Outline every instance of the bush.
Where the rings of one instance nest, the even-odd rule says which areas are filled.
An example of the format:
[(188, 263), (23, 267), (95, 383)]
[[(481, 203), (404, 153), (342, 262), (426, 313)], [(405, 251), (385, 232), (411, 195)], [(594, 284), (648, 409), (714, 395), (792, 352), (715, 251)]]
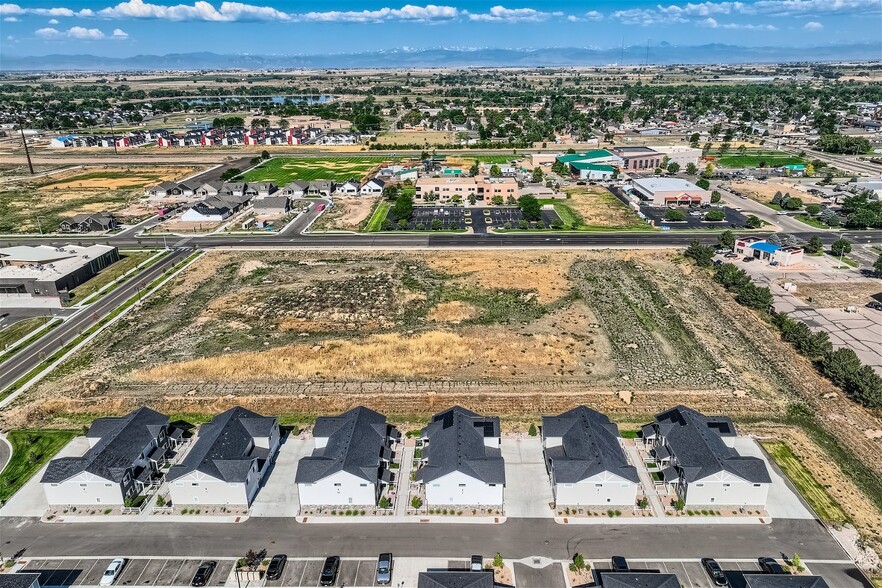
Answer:
[(164, 507), (166, 504), (166, 500), (162, 495), (158, 495), (160, 496), (157, 496), (156, 503), (155, 503), (157, 507)]
[(748, 215), (746, 225), (749, 228), (759, 228), (763, 226), (763, 221), (758, 217), (754, 215)]
[(536, 427), (534, 423), (531, 423), (529, 428), (528, 431), (528, 435), (533, 437), (537, 436), (538, 432)]
[(411, 504), (412, 508), (416, 509), (420, 509), (422, 507), (423, 503), (422, 499), (418, 496), (414, 496), (411, 501)]
[(701, 245), (696, 239), (690, 243), (684, 254), (688, 258), (693, 259), (698, 266), (705, 267), (711, 266), (713, 262), (714, 249), (709, 246)]
[(844, 255), (850, 253), (852, 249), (851, 243), (845, 239), (840, 238), (833, 243), (831, 247), (831, 251), (833, 255), (838, 256)]
[(695, 184), (702, 189), (707, 190), (710, 186), (710, 182), (705, 178), (699, 178), (701, 179), (697, 180)]
[(725, 214), (723, 210), (716, 209), (708, 212), (705, 216), (705, 220), (708, 221), (716, 222), (725, 220)]
[(736, 291), (750, 282), (750, 276), (742, 269), (737, 267), (733, 264), (729, 263), (725, 263), (718, 266), (714, 279), (729, 291)]
[(797, 210), (801, 209), (803, 205), (803, 201), (798, 198), (788, 198), (781, 206), (786, 210)]
[(674, 222), (685, 221), (686, 219), (686, 213), (679, 209), (669, 209), (665, 214), (664, 219), (670, 221)]
[(715, 190), (711, 192), (711, 203), (717, 203), (721, 201), (721, 194), (719, 191)]
[(381, 497), (378, 503), (379, 508), (383, 509), (387, 509), (391, 507), (391, 501), (388, 497), (384, 496), (382, 497)]
[(748, 283), (739, 288), (736, 297), (736, 301), (746, 307), (766, 312), (773, 303), (773, 297), (768, 287), (758, 287), (751, 283)]
[(814, 216), (820, 213), (821, 209), (820, 205), (816, 204), (810, 204), (805, 206), (805, 210), (807, 214)]
[(497, 552), (493, 560), (493, 566), (496, 568), (502, 568), (504, 564), (504, 562), (503, 558), (499, 552)]

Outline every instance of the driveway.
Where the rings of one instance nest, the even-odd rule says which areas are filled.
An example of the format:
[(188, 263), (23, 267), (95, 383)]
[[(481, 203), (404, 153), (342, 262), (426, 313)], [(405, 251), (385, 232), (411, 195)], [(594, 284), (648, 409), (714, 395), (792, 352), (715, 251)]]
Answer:
[(513, 439), (503, 438), (501, 442), (501, 450), (505, 463), (506, 484), (505, 493), (505, 513), (507, 517), (551, 518), (555, 515), (549, 504), (554, 501), (551, 485), (544, 463), (541, 439), (536, 437), (521, 439)]
[(295, 517), (299, 512), (300, 506), (297, 487), (294, 481), (298, 463), (301, 457), (311, 454), (314, 447), (314, 440), (295, 437), (289, 435), (281, 446), (275, 461), (265, 477), (265, 484), (259, 491), (252, 505), (250, 516), (255, 517)]
[(567, 586), (562, 566), (558, 561), (541, 568), (535, 568), (516, 561), (513, 565), (513, 570), (515, 578), (515, 582), (518, 588), (564, 588)]

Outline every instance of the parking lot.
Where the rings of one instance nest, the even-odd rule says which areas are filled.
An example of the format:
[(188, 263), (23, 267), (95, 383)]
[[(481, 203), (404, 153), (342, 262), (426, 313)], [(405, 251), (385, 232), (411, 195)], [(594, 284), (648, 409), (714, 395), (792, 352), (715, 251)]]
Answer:
[[(203, 560), (199, 559), (132, 559), (128, 560), (114, 585), (119, 586), (189, 586), (198, 567)], [(64, 586), (97, 585), (102, 575), (112, 559), (51, 559), (30, 561), (22, 571), (40, 573), (39, 582), (41, 586)], [(224, 586), (235, 563), (233, 560), (218, 560), (218, 565), (208, 582), (208, 586)]]
[[(511, 206), (491, 207), (469, 207), (446, 205), (435, 206), (414, 206), (412, 218), (406, 230), (419, 230), (420, 225), (425, 230), (430, 230), (434, 220), (440, 221), (442, 230), (461, 230), (471, 227), (475, 233), (486, 233), (488, 227), (501, 229), (509, 222), (512, 228), (517, 228), (523, 217), (519, 208)], [(554, 210), (541, 210), (542, 220), (547, 227), (561, 219)], [(398, 225), (393, 225), (396, 230)]]
[[(686, 214), (686, 220), (679, 222), (670, 222), (664, 218), (669, 209), (665, 207), (641, 206), (639, 211), (654, 221), (656, 226), (668, 226), (672, 229), (688, 229), (706, 228), (710, 229), (731, 228), (745, 228), (747, 223), (747, 216), (729, 207), (722, 208), (725, 214), (725, 221), (717, 222), (703, 222), (703, 215), (710, 210), (718, 210), (714, 208), (704, 208), (692, 209), (684, 207), (679, 208)], [(700, 212), (702, 216), (691, 216), (691, 212)]]
[[(684, 588), (712, 588), (714, 585), (702, 566), (698, 561), (640, 561), (628, 559), (629, 569), (636, 571), (647, 570), (664, 573), (672, 573), (676, 575)], [(760, 571), (758, 564), (752, 561), (727, 562), (723, 560), (717, 560), (730, 582), (732, 588), (744, 587), (743, 573)], [(611, 569), (610, 561), (595, 562), (594, 569), (602, 571)]]

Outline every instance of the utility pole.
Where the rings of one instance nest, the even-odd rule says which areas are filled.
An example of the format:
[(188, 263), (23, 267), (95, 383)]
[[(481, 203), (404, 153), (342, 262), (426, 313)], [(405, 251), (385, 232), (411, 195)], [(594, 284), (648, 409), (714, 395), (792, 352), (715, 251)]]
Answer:
[(114, 128), (113, 126), (112, 115), (111, 116), (108, 120), (110, 125), (112, 136), (113, 144), (115, 155), (118, 155), (117, 144)]
[(29, 169), (31, 175), (34, 175), (34, 170), (24, 132), (23, 123), (24, 122), (20, 122), (20, 132), (24, 148)]

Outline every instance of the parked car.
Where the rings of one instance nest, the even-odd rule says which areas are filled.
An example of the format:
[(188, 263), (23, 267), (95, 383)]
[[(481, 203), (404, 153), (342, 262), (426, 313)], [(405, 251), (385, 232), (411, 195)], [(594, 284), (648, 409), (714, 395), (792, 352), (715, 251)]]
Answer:
[(276, 580), (280, 579), (286, 565), (287, 560), (287, 556), (283, 554), (278, 554), (271, 558), (267, 571), (266, 577), (270, 580)]
[(470, 571), (483, 571), (483, 556), (479, 555), (472, 555), (470, 562)]
[(99, 582), (99, 586), (112, 586), (120, 574), (126, 562), (126, 558), (116, 558), (108, 565)]
[(882, 311), (882, 303), (879, 302), (874, 300), (866, 304), (866, 307), (872, 309)]
[(755, 258), (752, 256), (746, 256), (742, 259), (745, 263), (754, 261)]
[(624, 572), (629, 571), (629, 567), (626, 559), (622, 556), (613, 556), (611, 559), (612, 571), (617, 572)]
[(390, 584), (392, 579), (393, 559), (392, 553), (381, 553), (378, 558), (376, 576), (376, 583), (378, 584), (385, 585)]
[(769, 557), (758, 557), (758, 563), (763, 573), (768, 574), (781, 575), (786, 573), (782, 566), (773, 558)]
[(340, 556), (329, 556), (325, 561), (320, 576), (320, 586), (332, 586), (335, 582), (339, 570), (340, 560)]
[(723, 256), (726, 258), (733, 259), (739, 257), (739, 255), (733, 252), (729, 252), (731, 253), (727, 253)]
[(701, 563), (708, 575), (716, 586), (729, 586), (728, 580), (716, 560), (712, 558), (702, 558)]
[(217, 565), (217, 561), (205, 561), (200, 565), (195, 574), (191, 583), (191, 586), (196, 587), (202, 587), (206, 586)]

